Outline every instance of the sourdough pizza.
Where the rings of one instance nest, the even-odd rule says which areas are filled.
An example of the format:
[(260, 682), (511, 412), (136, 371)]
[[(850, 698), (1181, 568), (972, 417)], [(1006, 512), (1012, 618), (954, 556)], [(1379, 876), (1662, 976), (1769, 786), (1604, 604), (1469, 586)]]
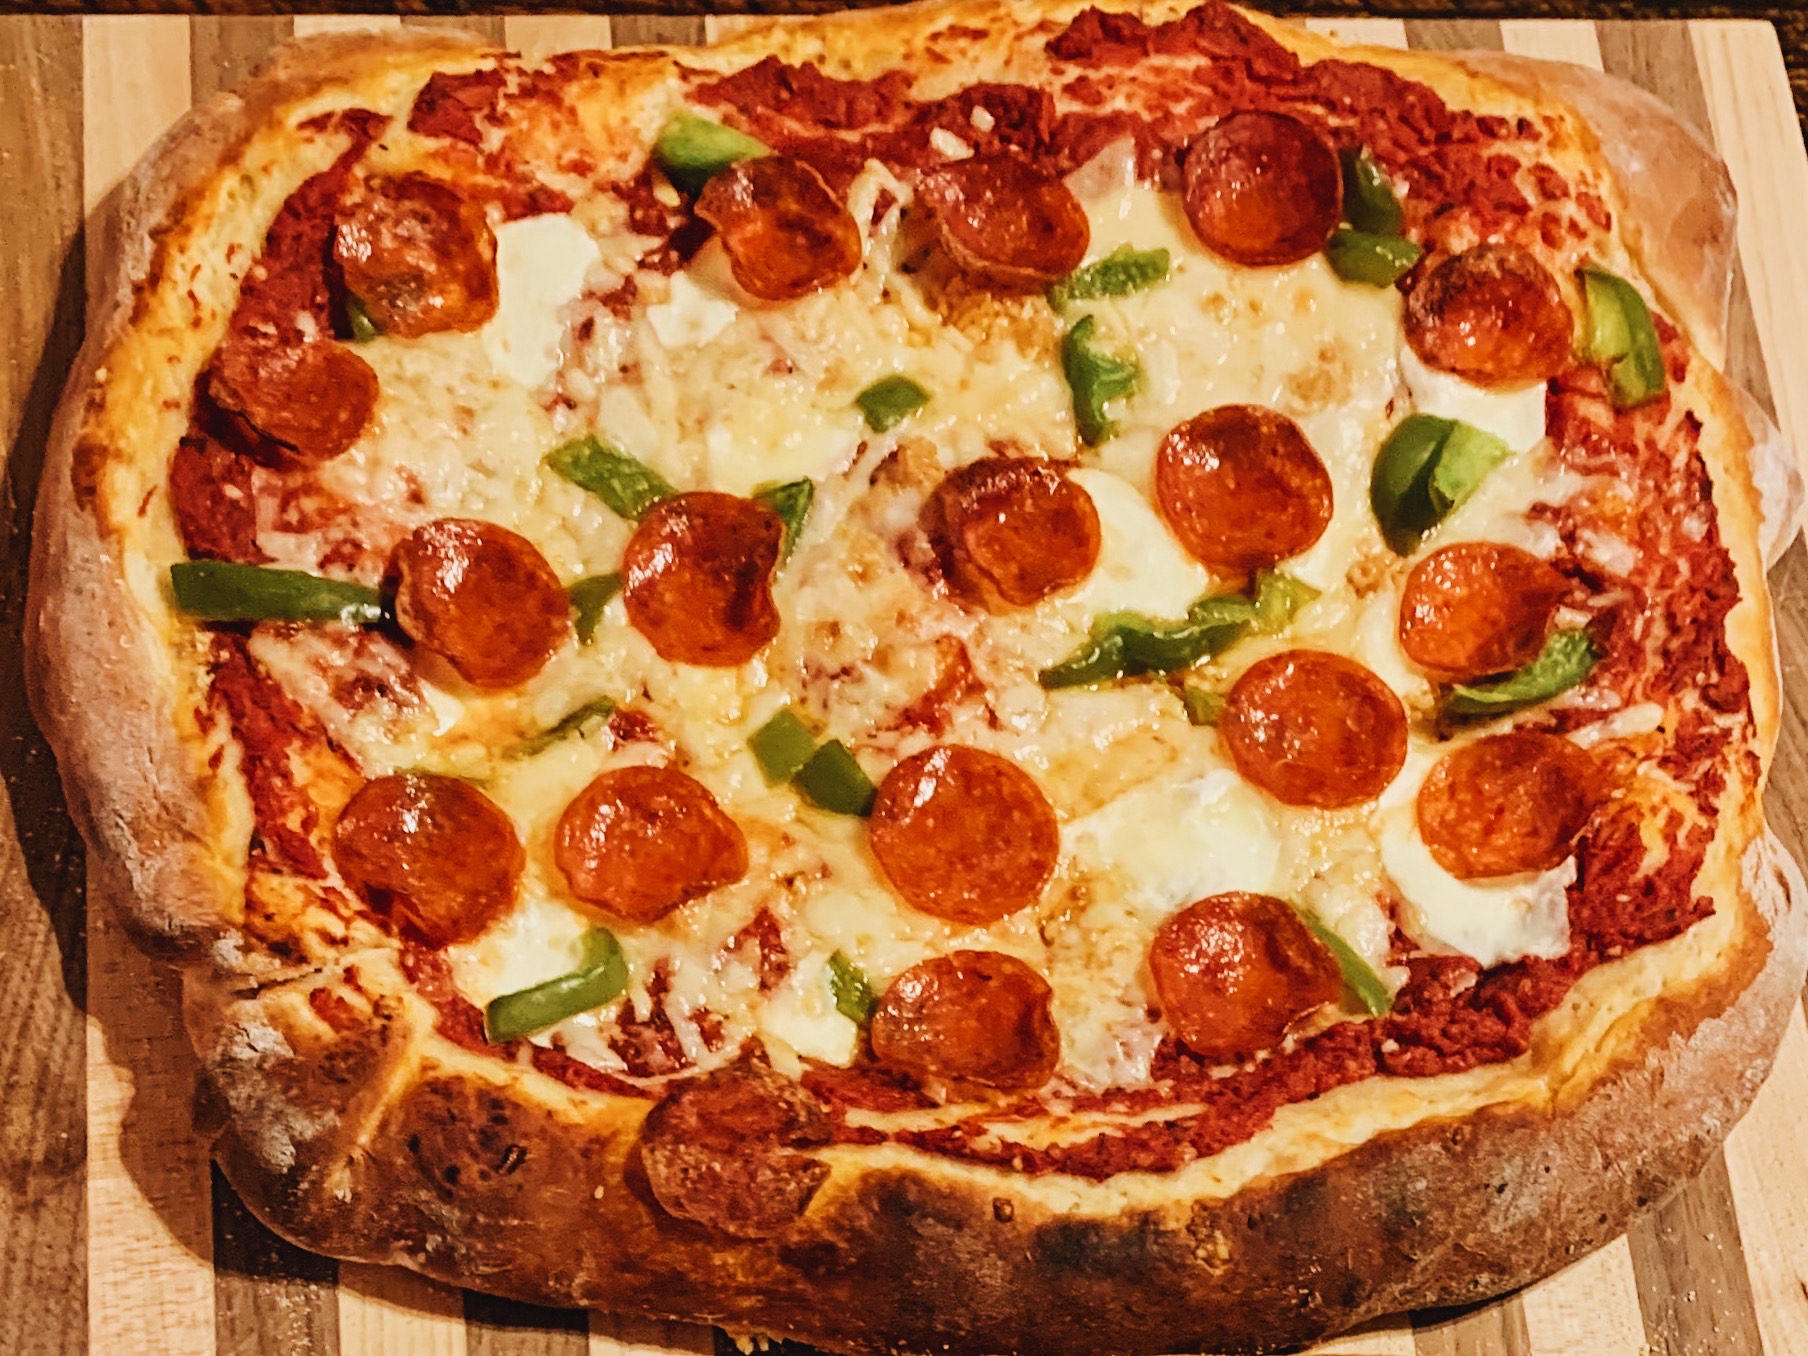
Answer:
[(225, 1117), (217, 1157), (255, 1211), (302, 1244), (516, 1296), (711, 1321), (842, 1350), (1083, 1352), (1288, 1347), (1400, 1308), (1478, 1299), (1535, 1278), (1608, 1238), (1691, 1174), (1751, 1098), (1802, 978), (1802, 930), (1758, 801), (1779, 718), (1751, 414), (1719, 374), (1732, 211), (1722, 168), (1669, 114), (1611, 81), (1532, 63), (1351, 50), (1222, 4), (1099, 9), (1057, 0), (958, 3), (772, 24), (713, 49), (576, 52), (535, 63), (440, 34), (302, 42), (170, 134), (132, 181), (116, 287), (72, 379), (40, 501), (34, 578), (34, 697), (94, 851), (95, 880), (184, 971), (188, 1026)]

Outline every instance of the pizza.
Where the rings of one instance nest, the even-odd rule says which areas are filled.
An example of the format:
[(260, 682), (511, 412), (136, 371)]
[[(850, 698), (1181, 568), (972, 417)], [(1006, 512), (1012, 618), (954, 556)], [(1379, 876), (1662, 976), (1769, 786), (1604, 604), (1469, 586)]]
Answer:
[(41, 491), (32, 584), (32, 695), (91, 846), (96, 885), (182, 973), (186, 1022), (222, 1120), (215, 1156), (254, 1211), (299, 1244), (521, 1298), (706, 1321), (841, 1351), (1086, 1353), (1289, 1348), (1403, 1308), (1473, 1301), (1534, 1280), (1611, 1237), (1698, 1168), (1756, 1092), (1804, 973), (1804, 917), (1759, 805), (1781, 697), (1763, 568), (1791, 493), (1755, 408), (1720, 376), (1733, 209), (1724, 168), (1670, 113), (1620, 84), (1540, 63), (1351, 49), (1227, 5), (960, 1), (771, 24), (712, 48), (572, 52), (536, 62), (441, 33), (304, 41), (172, 131), (134, 176), (108, 297), (70, 382)]

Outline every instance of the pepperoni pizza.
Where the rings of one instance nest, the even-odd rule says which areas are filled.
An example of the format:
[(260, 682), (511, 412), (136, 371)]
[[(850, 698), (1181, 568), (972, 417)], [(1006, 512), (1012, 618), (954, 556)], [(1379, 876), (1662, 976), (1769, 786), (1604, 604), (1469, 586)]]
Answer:
[(1474, 1300), (1532, 1280), (1609, 1237), (1698, 1167), (1756, 1090), (1803, 972), (1803, 933), (1758, 802), (1779, 719), (1752, 415), (1718, 372), (1732, 211), (1723, 169), (1668, 113), (1620, 85), (1534, 63), (1351, 50), (1226, 5), (963, 1), (769, 25), (714, 49), (575, 52), (537, 62), (436, 33), (305, 41), (172, 132), (133, 179), (115, 286), (70, 384), (41, 494), (33, 586), (34, 699), (92, 846), (95, 881), (184, 972), (187, 1024), (224, 1117), (216, 1157), (255, 1211), (302, 1244), (520, 1297), (698, 1319), (843, 1350), (1071, 1353), (1283, 1348), (1404, 1307)]

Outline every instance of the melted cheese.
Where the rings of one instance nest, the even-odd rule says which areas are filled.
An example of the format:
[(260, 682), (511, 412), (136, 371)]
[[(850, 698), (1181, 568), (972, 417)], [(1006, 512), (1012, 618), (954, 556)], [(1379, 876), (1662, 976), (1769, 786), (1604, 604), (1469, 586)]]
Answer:
[(510, 221), (496, 228), (498, 310), (481, 332), (484, 347), (497, 371), (530, 390), (549, 381), (563, 359), (564, 309), (581, 293), (588, 273), (601, 254), (593, 237), (569, 216), (550, 214)]
[(1515, 452), (1526, 452), (1543, 440), (1546, 432), (1546, 385), (1542, 381), (1503, 391), (1480, 387), (1459, 377), (1427, 366), (1408, 345), (1402, 344), (1400, 352), (1402, 371), (1415, 408), (1420, 412), (1463, 422), (1499, 437)]
[(1097, 468), (1081, 467), (1070, 478), (1087, 492), (1097, 511), (1100, 527), (1100, 556), (1094, 569), (1080, 587), (1054, 604), (1085, 619), (1110, 611), (1129, 610), (1160, 619), (1182, 618), (1190, 605), (1213, 588), (1212, 575), (1185, 553), (1143, 494), (1123, 478)]

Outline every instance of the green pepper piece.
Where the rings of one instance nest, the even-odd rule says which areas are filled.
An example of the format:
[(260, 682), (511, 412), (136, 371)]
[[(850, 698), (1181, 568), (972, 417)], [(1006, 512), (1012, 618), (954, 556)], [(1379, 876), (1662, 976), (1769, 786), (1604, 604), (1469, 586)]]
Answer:
[(1254, 603), (1254, 621), (1257, 629), (1272, 634), (1284, 630), (1302, 608), (1320, 596), (1320, 591), (1298, 578), (1279, 571), (1262, 571), (1257, 578)]
[(345, 312), (347, 324), (351, 339), (355, 342), (367, 342), (379, 336), (382, 332), (360, 299), (348, 293), (345, 302)]
[(774, 785), (791, 780), (809, 760), (816, 750), (815, 737), (790, 706), (782, 708), (753, 733), (747, 742), (768, 785)]
[(919, 384), (903, 374), (893, 374), (871, 383), (855, 397), (855, 401), (870, 429), (875, 432), (886, 432), (929, 402), (929, 393)]
[(1344, 189), (1344, 216), (1351, 226), (1362, 232), (1385, 236), (1399, 236), (1403, 218), (1402, 208), (1391, 184), (1365, 145), (1346, 149), (1341, 155)]
[(1088, 314), (1068, 330), (1063, 340), (1061, 352), (1063, 371), (1072, 394), (1076, 425), (1083, 442), (1093, 447), (1114, 435), (1118, 426), (1105, 412), (1106, 403), (1131, 396), (1141, 384), (1142, 370), (1135, 357), (1122, 358), (1102, 353), (1091, 347), (1097, 319)]
[(869, 1022), (878, 1002), (865, 975), (845, 954), (838, 950), (831, 955), (828, 962), (829, 985), (838, 1012), (864, 1028)]
[(1551, 633), (1537, 658), (1505, 677), (1482, 685), (1453, 685), (1444, 705), (1447, 714), (1466, 717), (1500, 715), (1548, 700), (1584, 681), (1601, 656), (1587, 632), (1580, 628), (1566, 628)]
[(1140, 674), (1170, 672), (1187, 667), (1208, 655), (1219, 653), (1240, 638), (1257, 616), (1256, 604), (1241, 595), (1214, 595), (1198, 600), (1180, 622), (1161, 622), (1133, 612), (1106, 613), (1094, 621), (1087, 641), (1069, 658), (1038, 673), (1038, 682), (1046, 689), (1091, 685)]
[(485, 1009), (485, 1036), (490, 1043), (500, 1043), (544, 1030), (574, 1015), (597, 1008), (620, 994), (628, 983), (627, 965), (615, 935), (605, 928), (588, 930), (582, 941), (582, 957), (578, 968), (570, 973), (492, 1000)]
[(1309, 911), (1296, 905), (1297, 914), (1315, 936), (1331, 953), (1338, 964), (1345, 985), (1373, 1016), (1386, 1015), (1394, 1005), (1392, 992), (1376, 971), (1338, 934)]
[(839, 740), (830, 740), (817, 749), (794, 775), (793, 782), (812, 803), (826, 811), (865, 818), (870, 812), (878, 790), (845, 745)]
[(1339, 226), (1325, 247), (1328, 263), (1335, 273), (1346, 281), (1379, 288), (1393, 286), (1422, 256), (1421, 246), (1402, 236), (1376, 234)]
[(795, 481), (768, 485), (756, 489), (752, 497), (773, 510), (785, 525), (781, 559), (787, 559), (792, 552), (802, 531), (813, 503), (814, 485), (808, 478)]
[(1429, 481), (1439, 454), (1456, 421), (1416, 412), (1402, 421), (1385, 440), (1372, 469), (1370, 492), (1373, 511), (1389, 546), (1399, 555), (1409, 554), (1437, 521), (1429, 495)]
[(1189, 723), (1197, 727), (1216, 726), (1226, 701), (1225, 695), (1191, 684), (1181, 684), (1177, 690)]
[(1584, 353), (1592, 360), (1606, 365), (1611, 395), (1616, 408), (1629, 409), (1654, 398), (1665, 390), (1666, 376), (1660, 345), (1650, 311), (1639, 291), (1623, 278), (1593, 265), (1582, 270), (1590, 329)]
[(740, 160), (770, 154), (769, 148), (751, 135), (681, 109), (668, 118), (653, 146), (653, 158), (675, 184), (693, 194), (699, 192), (711, 177)]
[(519, 760), (537, 755), (562, 740), (583, 731), (584, 727), (607, 721), (617, 707), (614, 699), (604, 696), (591, 700), (574, 709), (552, 726), (535, 734), (520, 739), (505, 751), (504, 758), (511, 760)]
[(1166, 279), (1170, 266), (1170, 253), (1164, 248), (1137, 250), (1128, 245), (1121, 245), (1106, 256), (1075, 271), (1049, 288), (1047, 295), (1051, 304), (1059, 311), (1078, 301), (1128, 295), (1154, 287)]
[(182, 561), (170, 566), (169, 577), (176, 608), (189, 616), (208, 621), (239, 621), (340, 622), (352, 625), (371, 625), (383, 620), (384, 611), (378, 590), (354, 582), (328, 579), (307, 572), (214, 560)]
[(1117, 629), (1110, 627), (1102, 628), (1096, 622), (1088, 641), (1066, 660), (1038, 671), (1038, 682), (1045, 689), (1095, 685), (1123, 676), (1125, 669), (1123, 638)]
[(581, 645), (592, 644), (605, 607), (620, 591), (623, 585), (622, 575), (613, 572), (604, 574), (589, 576), (576, 581), (568, 587), (568, 598), (574, 614), (574, 628)]
[(676, 494), (676, 489), (645, 464), (605, 443), (594, 435), (586, 435), (558, 447), (545, 458), (546, 464), (561, 477), (599, 497), (612, 511), (625, 518), (637, 521), (655, 504)]
[(1513, 452), (1502, 438), (1458, 420), (1453, 426), (1438, 455), (1427, 483), (1429, 496), (1439, 521), (1473, 494), (1487, 475), (1510, 458)]

